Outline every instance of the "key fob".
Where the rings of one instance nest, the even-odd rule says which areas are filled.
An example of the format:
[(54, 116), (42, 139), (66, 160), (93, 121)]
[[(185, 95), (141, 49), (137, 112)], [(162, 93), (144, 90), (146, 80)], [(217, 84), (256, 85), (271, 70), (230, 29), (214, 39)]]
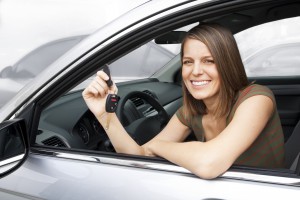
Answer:
[(110, 87), (113, 85), (113, 82), (112, 82), (109, 68), (106, 64), (103, 69), (103, 70), (109, 77), (109, 78), (106, 82), (109, 88)]
[(107, 113), (113, 113), (115, 112), (118, 105), (118, 104), (120, 97), (118, 95), (114, 94), (108, 94), (106, 101), (106, 105), (105, 105), (106, 107), (105, 108)]

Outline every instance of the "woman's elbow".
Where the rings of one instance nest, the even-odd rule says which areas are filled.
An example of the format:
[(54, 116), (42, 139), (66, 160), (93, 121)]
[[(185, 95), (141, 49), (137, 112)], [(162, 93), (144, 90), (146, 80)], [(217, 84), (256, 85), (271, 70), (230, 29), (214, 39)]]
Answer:
[(216, 172), (210, 169), (206, 168), (207, 169), (203, 168), (199, 168), (193, 171), (193, 173), (197, 176), (203, 179), (207, 179), (207, 180), (216, 178), (217, 177), (221, 174), (220, 173), (216, 173)]
[(220, 162), (212, 160), (208, 161), (208, 160), (198, 164), (193, 170), (191, 170), (195, 175), (203, 179), (212, 179), (216, 178), (224, 173), (230, 166), (226, 168), (226, 164), (221, 164)]

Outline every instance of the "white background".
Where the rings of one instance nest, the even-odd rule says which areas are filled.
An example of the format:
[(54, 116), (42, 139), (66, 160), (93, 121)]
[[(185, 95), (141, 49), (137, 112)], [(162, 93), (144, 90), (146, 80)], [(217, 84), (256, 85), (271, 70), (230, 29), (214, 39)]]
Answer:
[(61, 38), (75, 35), (90, 34), (105, 24), (111, 21), (117, 17), (123, 14), (127, 11), (147, 1), (145, 0), (62, 0), (0, 0), (0, 70), (7, 66), (12, 65), (28, 52), (47, 42)]

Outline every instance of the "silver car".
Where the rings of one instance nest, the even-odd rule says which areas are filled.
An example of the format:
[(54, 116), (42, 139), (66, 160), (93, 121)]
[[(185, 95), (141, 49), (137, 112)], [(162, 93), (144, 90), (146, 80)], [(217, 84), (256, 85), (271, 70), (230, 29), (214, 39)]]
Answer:
[[(112, 79), (117, 80), (121, 100), (116, 113), (132, 138), (140, 144), (145, 143), (157, 134), (168, 120), (182, 104), (182, 99), (179, 46), (186, 30), (195, 24), (206, 22), (216, 22), (231, 29), (235, 35), (247, 31), (254, 27), (271, 27), (279, 21), (285, 31), (279, 37), (288, 37), (290, 29), (285, 27), (289, 25), (295, 29), (300, 30), (300, 23), (294, 23), (294, 19), (299, 19), (300, 2), (295, 0), (280, 0), (274, 1), (266, 0), (254, 1), (248, 0), (192, 1), (167, 0), (163, 1), (150, 1), (136, 8), (89, 36), (49, 66), (38, 76), (28, 84), (5, 106), (0, 111), (0, 172), (2, 176), (0, 180), (0, 199), (176, 199), (300, 199), (300, 163), (299, 159), (300, 145), (300, 126), (298, 122), (300, 114), (300, 77), (292, 72), (276, 76), (265, 74), (256, 77), (250, 76), (249, 80), (268, 86), (274, 92), (284, 131), (286, 144), (286, 167), (282, 169), (268, 169), (234, 165), (224, 174), (213, 180), (204, 180), (194, 175), (187, 170), (161, 158), (154, 158), (116, 153), (103, 129), (84, 103), (81, 94), (95, 72), (107, 65), (111, 68)], [(255, 42), (244, 45), (242, 40), (238, 40), (243, 50), (252, 49)], [(136, 65), (126, 63), (128, 56), (136, 60)], [(136, 52), (152, 44), (143, 55)], [(256, 41), (250, 32), (245, 40)], [(268, 37), (261, 28), (260, 37)], [(259, 74), (260, 68), (255, 66), (251, 68), (257, 70), (255, 74)], [(165, 50), (154, 51), (157, 45)], [(188, 140), (196, 139), (191, 136)]]

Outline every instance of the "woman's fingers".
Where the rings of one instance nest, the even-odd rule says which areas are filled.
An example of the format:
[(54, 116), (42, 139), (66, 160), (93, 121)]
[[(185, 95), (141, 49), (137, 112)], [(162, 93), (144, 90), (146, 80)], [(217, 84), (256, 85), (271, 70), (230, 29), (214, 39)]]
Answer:
[(94, 96), (98, 96), (99, 92), (98, 92), (97, 88), (95, 88), (91, 83), (88, 89), (89, 91), (89, 92), (93, 94)]
[(113, 94), (117, 94), (118, 90), (118, 89), (114, 82), (113, 85), (110, 87), (108, 87), (107, 82), (106, 82), (109, 78), (106, 73), (102, 71), (98, 71), (96, 76), (92, 82), (90, 84), (85, 90), (85, 91), (82, 93), (86, 95), (89, 93), (96, 97), (101, 96), (99, 97), (104, 97), (109, 93)]
[(97, 72), (97, 76), (104, 80), (105, 81), (109, 80), (109, 76), (103, 71), (102, 70)]
[[(112, 80), (113, 84), (113, 85), (109, 87), (108, 88), (107, 81), (108, 81), (110, 77), (103, 71), (98, 71), (97, 73), (97, 77), (99, 77), (102, 81), (100, 82), (99, 82), (102, 87), (106, 90), (107, 88), (108, 93), (115, 94), (117, 94), (118, 90), (118, 89), (114, 82)], [(105, 84), (103, 85), (103, 80)]]
[(94, 79), (83, 92), (84, 97), (89, 97), (89, 98), (93, 96), (96, 97), (101, 96), (99, 97), (104, 97), (107, 93), (108, 92), (108, 88), (104, 81), (99, 80), (98, 76), (97, 78), (96, 76)]
[(99, 93), (102, 97), (106, 95), (107, 94), (109, 89), (106, 83), (101, 77), (97, 76), (96, 76), (93, 82), (93, 86), (97, 89)]

